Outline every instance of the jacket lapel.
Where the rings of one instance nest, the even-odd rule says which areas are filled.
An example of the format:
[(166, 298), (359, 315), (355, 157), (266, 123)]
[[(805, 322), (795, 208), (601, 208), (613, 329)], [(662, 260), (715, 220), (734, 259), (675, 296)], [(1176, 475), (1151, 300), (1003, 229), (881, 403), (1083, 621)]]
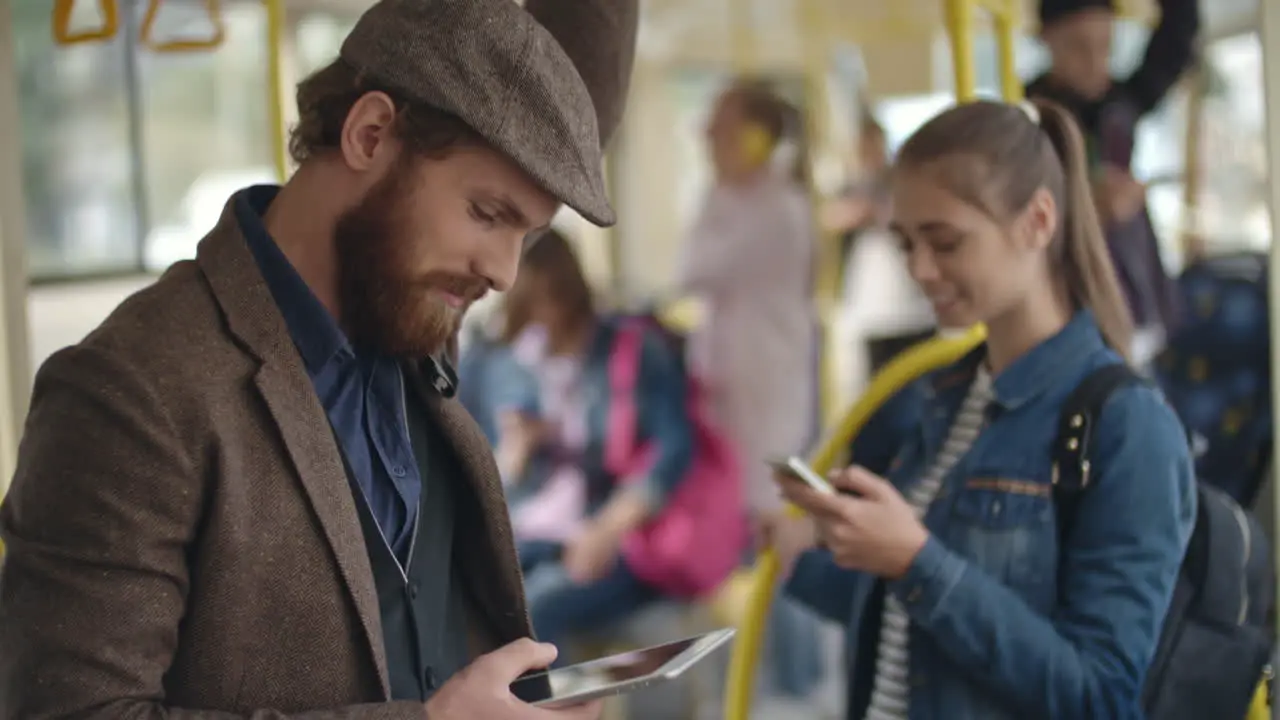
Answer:
[(470, 414), (459, 402), (428, 385), (422, 367), (407, 367), (404, 374), (455, 453), (459, 468), (477, 502), (480, 514), (479, 523), (457, 523), (463, 556), (470, 560), (462, 563), (461, 572), (472, 585), (472, 594), (499, 631), (503, 642), (532, 634), (523, 589), (523, 581), (515, 548), (504, 492), (490, 445)]
[(325, 538), (332, 549), (339, 570), (359, 616), (384, 694), (390, 693), (377, 593), (354, 501), (334, 434), (277, 306), (249, 250), (229, 202), (217, 227), (199, 246), (197, 261), (226, 317), (228, 328), (261, 363), (254, 380), (276, 425)]

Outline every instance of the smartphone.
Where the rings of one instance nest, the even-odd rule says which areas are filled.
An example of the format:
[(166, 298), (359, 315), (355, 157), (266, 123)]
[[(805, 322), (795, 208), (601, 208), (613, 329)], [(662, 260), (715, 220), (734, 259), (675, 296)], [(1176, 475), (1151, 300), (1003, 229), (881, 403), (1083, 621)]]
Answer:
[(778, 459), (767, 461), (771, 468), (778, 474), (802, 481), (815, 491), (824, 494), (837, 494), (837, 490), (824, 478), (814, 470), (803, 460), (795, 456), (791, 456), (783, 459)]

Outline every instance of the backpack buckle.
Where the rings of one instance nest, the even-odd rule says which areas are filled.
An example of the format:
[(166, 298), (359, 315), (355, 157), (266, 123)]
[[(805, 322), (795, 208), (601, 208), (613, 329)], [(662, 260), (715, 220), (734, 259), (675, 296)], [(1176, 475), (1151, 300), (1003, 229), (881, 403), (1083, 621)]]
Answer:
[[(1091, 465), (1086, 455), (1085, 439), (1089, 430), (1086, 415), (1080, 412), (1072, 414), (1066, 423), (1067, 429), (1059, 442), (1061, 446), (1059, 451), (1064, 460), (1069, 459), (1075, 463), (1078, 468), (1078, 486), (1072, 487), (1075, 491), (1089, 486)], [(1051, 485), (1058, 486), (1061, 482), (1060, 462), (1054, 461), (1051, 470)]]

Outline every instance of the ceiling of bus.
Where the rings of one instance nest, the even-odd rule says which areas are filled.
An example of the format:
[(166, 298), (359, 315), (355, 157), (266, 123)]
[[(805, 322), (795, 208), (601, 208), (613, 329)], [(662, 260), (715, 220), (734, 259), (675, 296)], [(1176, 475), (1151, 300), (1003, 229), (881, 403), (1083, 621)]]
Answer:
[[(792, 56), (819, 32), (828, 40), (837, 38), (856, 43), (918, 42), (934, 34), (942, 22), (942, 0), (723, 0), (641, 0), (643, 52), (657, 59), (678, 47), (684, 55), (693, 47), (698, 57), (731, 58), (744, 35), (734, 30), (744, 27), (752, 37), (753, 52), (766, 55)], [(1209, 35), (1219, 36), (1254, 28), (1259, 0), (1200, 0)], [(1127, 14), (1146, 19), (1155, 18), (1158, 0), (1117, 0)], [(287, 0), (290, 5), (315, 7), (321, 5), (361, 8), (369, 4), (371, 0)], [(1024, 19), (1034, 20), (1038, 0), (1024, 0)]]
[[(843, 34), (855, 41), (881, 41), (901, 35), (917, 36), (923, 32), (931, 32), (941, 24), (943, 3), (938, 0), (749, 0), (641, 0), (646, 32), (681, 43), (674, 39), (696, 37), (698, 42), (732, 42), (732, 28), (745, 26), (760, 33), (760, 40), (768, 43), (767, 33), (779, 37), (794, 33), (801, 23), (812, 29)], [(1231, 33), (1254, 26), (1259, 0), (1200, 0), (1209, 34)], [(1158, 0), (1118, 0), (1125, 14), (1144, 19), (1154, 19), (1157, 15)], [(1024, 0), (1024, 11), (1021, 17), (1030, 22), (1034, 21), (1038, 0)]]

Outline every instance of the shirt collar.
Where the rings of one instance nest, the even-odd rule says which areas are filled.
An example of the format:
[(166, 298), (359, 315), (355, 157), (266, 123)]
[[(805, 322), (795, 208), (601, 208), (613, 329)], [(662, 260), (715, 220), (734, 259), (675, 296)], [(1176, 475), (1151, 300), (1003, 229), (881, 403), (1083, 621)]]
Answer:
[(336, 320), (311, 290), (270, 235), (263, 221), (267, 209), (280, 190), (278, 185), (259, 185), (240, 191), (234, 198), (234, 209), (237, 221), (267, 285), (285, 321), (291, 337), (309, 372), (314, 375), (338, 355), (354, 355), (348, 339)]

